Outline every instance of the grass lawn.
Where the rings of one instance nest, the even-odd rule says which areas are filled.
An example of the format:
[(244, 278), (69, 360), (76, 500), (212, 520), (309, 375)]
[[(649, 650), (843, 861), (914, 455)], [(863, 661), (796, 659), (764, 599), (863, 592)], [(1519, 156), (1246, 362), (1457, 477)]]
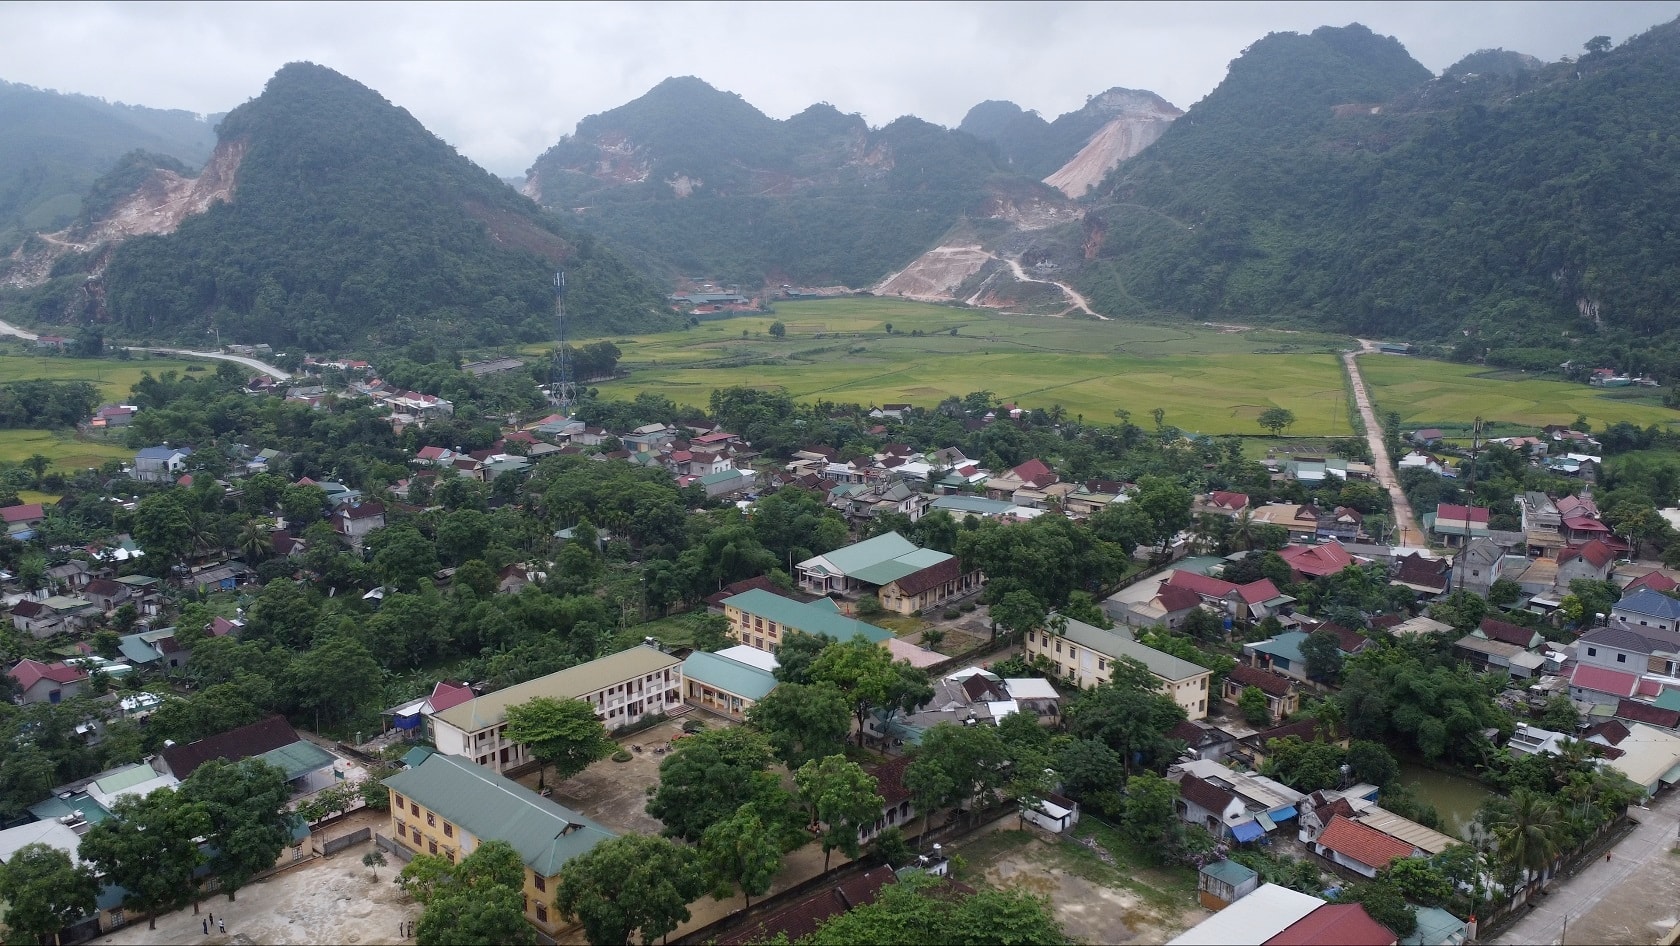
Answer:
[(0, 380), (6, 381), (43, 379), (65, 381), (86, 381), (95, 384), (104, 400), (115, 402), (127, 399), (133, 387), (146, 371), (158, 375), (167, 370), (184, 371), (190, 365), (209, 371), (215, 370), (215, 362), (208, 360), (191, 360), (135, 353), (129, 360), (37, 355), (0, 355)]
[[(685, 404), (705, 406), (713, 389), (741, 384), (784, 391), (801, 400), (871, 403), (902, 402), (931, 407), (945, 398), (982, 390), (1029, 408), (1061, 405), (1068, 414), (1108, 422), (1121, 407), (1147, 427), (1153, 408), (1164, 409), (1166, 423), (1197, 433), (1259, 433), (1255, 418), (1271, 406), (1285, 407), (1298, 417), (1290, 433), (1305, 436), (1344, 436), (1351, 433), (1342, 373), (1334, 353), (1348, 344), (1342, 337), (1263, 330), (1220, 332), (1199, 327), (1044, 318), (876, 299), (843, 299), (778, 304), (776, 314), (706, 322), (684, 331), (614, 339), (630, 377), (598, 386), (605, 396), (628, 398), (647, 390)], [(770, 338), (768, 328), (777, 320), (787, 327), (785, 339)]]
[(1596, 431), (1622, 420), (1643, 427), (1654, 423), (1665, 427), (1680, 422), (1680, 412), (1662, 406), (1659, 395), (1646, 388), (1601, 389), (1578, 383), (1543, 379), (1506, 371), (1491, 371), (1482, 367), (1404, 357), (1363, 356), (1359, 361), (1361, 372), (1370, 388), (1377, 411), (1398, 410), (1405, 428), (1468, 425), (1478, 414), (1488, 423), (1523, 428), (1572, 423), (1576, 416), (1584, 413)]
[(62, 497), (58, 495), (27, 489), (18, 491), (18, 503), (23, 504), (41, 503), (56, 504)]
[(920, 617), (915, 615), (902, 616), (896, 615), (884, 615), (867, 619), (867, 623), (892, 631), (895, 636), (901, 637), (921, 631), (931, 625)]
[(52, 468), (62, 471), (98, 467), (112, 459), (131, 459), (135, 452), (117, 441), (91, 440), (80, 440), (70, 431), (24, 430), (0, 430), (0, 462), (20, 462), (35, 454), (40, 454), (52, 460)]

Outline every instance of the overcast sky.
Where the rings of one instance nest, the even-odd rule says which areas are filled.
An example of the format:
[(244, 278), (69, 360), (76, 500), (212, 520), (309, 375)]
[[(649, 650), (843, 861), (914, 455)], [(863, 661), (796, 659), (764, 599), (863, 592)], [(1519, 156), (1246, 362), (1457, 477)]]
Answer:
[(1400, 39), (1418, 61), (1437, 72), (1476, 48), (1502, 47), (1551, 59), (1578, 54), (1588, 38), (1603, 33), (1617, 42), (1680, 15), (1680, 2), (1326, 3), (1289, 2), (1115, 3), (565, 3), (84, 3), (0, 1), (0, 79), (149, 106), (219, 113), (259, 94), (266, 79), (287, 61), (308, 60), (329, 66), (381, 92), (473, 159), (498, 174), (517, 175), (582, 117), (631, 101), (669, 75), (696, 75), (781, 119), (822, 100), (880, 126), (905, 113), (954, 127), (973, 104), (1004, 98), (1051, 118), (1081, 106), (1088, 96), (1115, 86), (1152, 90), (1184, 109), (1210, 92), (1242, 49), (1265, 34), (1358, 22)]

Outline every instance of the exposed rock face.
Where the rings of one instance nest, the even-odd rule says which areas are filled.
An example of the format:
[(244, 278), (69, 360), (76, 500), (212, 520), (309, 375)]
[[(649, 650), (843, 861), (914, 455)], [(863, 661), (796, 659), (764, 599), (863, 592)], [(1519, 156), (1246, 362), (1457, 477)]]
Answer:
[(1072, 198), (1082, 197), (1117, 165), (1141, 152), (1161, 136), (1172, 121), (1184, 113), (1153, 93), (1123, 89), (1112, 89), (1095, 98), (1089, 106), (1112, 112), (1113, 116), (1068, 163), (1045, 179), (1044, 183), (1057, 188)]
[(245, 154), (246, 144), (242, 139), (220, 143), (198, 177), (185, 177), (167, 169), (156, 169), (137, 188), (102, 217), (87, 224), (40, 236), (44, 245), (26, 253), (22, 247), (12, 255), (4, 284), (18, 288), (28, 288), (46, 282), (56, 261), (67, 254), (102, 250), (91, 275), (102, 273), (112, 247), (133, 236), (171, 234), (186, 218), (207, 211), (214, 203), (233, 200), (237, 172)]

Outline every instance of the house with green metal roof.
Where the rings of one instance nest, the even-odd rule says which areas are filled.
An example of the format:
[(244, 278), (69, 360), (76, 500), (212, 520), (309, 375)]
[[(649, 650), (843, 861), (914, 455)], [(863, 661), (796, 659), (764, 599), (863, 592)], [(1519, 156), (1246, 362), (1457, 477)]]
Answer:
[(1026, 635), (1025, 650), (1029, 659), (1041, 655), (1057, 666), (1064, 679), (1082, 688), (1095, 686), (1111, 679), (1115, 661), (1128, 659), (1141, 663), (1157, 681), (1163, 692), (1184, 708), (1190, 720), (1206, 718), (1210, 699), (1209, 686), (1211, 670), (1135, 641), (1128, 628), (1104, 629), (1053, 613), (1043, 627)]
[(878, 645), (894, 635), (888, 630), (845, 616), (830, 604), (826, 607), (795, 601), (762, 589), (752, 589), (725, 599), (721, 602), (733, 639), (760, 650), (774, 651), (789, 633), (824, 635), (846, 642), (859, 634)]
[(402, 848), (398, 853), (405, 861), (420, 852), (458, 862), (486, 841), (508, 842), (518, 853), (525, 866), (524, 889), (525, 919), (551, 939), (568, 925), (552, 907), (556, 877), (567, 863), (616, 835), (590, 819), (464, 757), (438, 753), (383, 781), (389, 793), (390, 837)]
[[(748, 709), (772, 691), (779, 683), (771, 671), (731, 658), (728, 654), (694, 651), (683, 663), (684, 694), (686, 702), (738, 721), (745, 719)], [(728, 650), (746, 649), (737, 647)]]
[(432, 742), (441, 753), (464, 756), (500, 772), (532, 762), (524, 745), (505, 739), (506, 712), (509, 707), (540, 697), (564, 700), (576, 698), (592, 705), (609, 731), (633, 724), (649, 716), (674, 710), (682, 706), (682, 661), (653, 647), (639, 646), (477, 697), (427, 715)]
[(897, 613), (910, 614), (943, 606), (949, 601), (978, 591), (984, 585), (981, 574), (947, 553), (921, 548), (893, 531), (807, 560), (796, 566), (796, 579), (801, 590), (820, 595), (879, 594), (882, 606)]

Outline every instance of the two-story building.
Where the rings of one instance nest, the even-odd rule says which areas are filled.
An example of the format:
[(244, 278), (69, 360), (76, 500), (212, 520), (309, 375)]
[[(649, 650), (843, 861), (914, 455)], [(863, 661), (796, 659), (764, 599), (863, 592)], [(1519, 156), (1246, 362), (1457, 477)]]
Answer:
[(137, 452), (133, 467), (133, 478), (142, 482), (170, 482), (185, 472), (187, 459), (192, 455), (192, 448), (161, 446), (143, 448)]
[(1209, 706), (1211, 670), (1139, 643), (1124, 629), (1107, 630), (1069, 618), (1053, 616), (1045, 626), (1026, 634), (1025, 651), (1029, 659), (1042, 655), (1054, 664), (1064, 679), (1082, 688), (1091, 687), (1111, 679), (1114, 661), (1129, 658), (1142, 663), (1156, 680), (1163, 692), (1184, 708), (1190, 720), (1206, 718)]
[(577, 699), (592, 705), (608, 729), (627, 727), (657, 713), (668, 713), (681, 706), (683, 685), (680, 659), (643, 644), (630, 649), (471, 699), (428, 716), (433, 745), (443, 754), (463, 756), (498, 773), (534, 762), (526, 747), (505, 737), (507, 708), (540, 697), (562, 700)]
[(557, 877), (567, 863), (616, 835), (591, 820), (465, 758), (440, 752), (383, 781), (389, 793), (389, 838), (399, 844), (404, 861), (422, 853), (442, 857), (452, 863), (467, 856), (485, 841), (502, 841), (514, 846), (525, 866), (522, 907), (525, 919), (550, 941), (568, 926), (553, 905)]
[(823, 599), (807, 604), (759, 588), (755, 588), (724, 599), (721, 603), (724, 615), (729, 622), (729, 635), (738, 642), (764, 651), (774, 651), (790, 633), (825, 635), (841, 642), (860, 635), (879, 645), (893, 636), (891, 631), (845, 616), (830, 599)]
[(1576, 642), (1576, 665), (1570, 677), (1570, 695), (1572, 699), (1599, 704), (1616, 705), (1622, 700), (1644, 692), (1654, 696), (1680, 676), (1680, 632), (1656, 626), (1639, 626), (1615, 619), (1609, 626), (1593, 628)]
[(1283, 720), (1300, 709), (1299, 695), (1294, 680), (1274, 671), (1239, 664), (1229, 672), (1224, 682), (1222, 697), (1233, 707), (1237, 706), (1245, 689), (1252, 686), (1264, 694), (1269, 715), (1272, 720)]
[(1671, 632), (1680, 630), (1680, 601), (1649, 589), (1641, 589), (1617, 601), (1612, 607), (1611, 616), (1639, 628), (1649, 627)]

